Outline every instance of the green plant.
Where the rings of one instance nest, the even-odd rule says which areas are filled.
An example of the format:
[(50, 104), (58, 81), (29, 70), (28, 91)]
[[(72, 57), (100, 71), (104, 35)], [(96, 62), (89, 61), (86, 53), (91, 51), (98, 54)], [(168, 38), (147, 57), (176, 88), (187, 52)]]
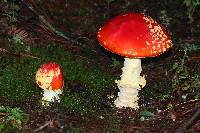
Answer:
[[(142, 91), (142, 94), (144, 97), (149, 99), (149, 101), (156, 100), (156, 101), (160, 101), (160, 102), (168, 100), (172, 98), (171, 94), (172, 92), (172, 88), (171, 90), (168, 86), (169, 83), (163, 80), (158, 80), (160, 81), (155, 82), (152, 86), (151, 88), (147, 88)], [(156, 69), (159, 71), (159, 68)]]
[(167, 11), (165, 10), (161, 10), (160, 15), (160, 19), (163, 25), (166, 25), (164, 26), (169, 27), (172, 20), (172, 18), (167, 15)]
[(17, 21), (17, 16), (20, 9), (19, 5), (16, 0), (10, 0), (12, 1), (6, 0), (3, 1), (8, 5), (8, 9), (7, 12), (6, 12), (2, 15), (5, 15), (11, 24), (12, 23), (16, 23)]
[(200, 4), (200, 0), (184, 0), (183, 3), (185, 6), (186, 4), (188, 17), (190, 21), (189, 20), (190, 23), (193, 22), (193, 15), (196, 10), (197, 6), (199, 6)]
[(164, 101), (173, 97), (169, 94), (161, 94), (161, 95), (157, 97), (160, 101)]
[(24, 43), (20, 37), (16, 36), (10, 36), (12, 37), (8, 38), (9, 44), (9, 50), (16, 51), (14, 52), (18, 53), (25, 50), (26, 48), (24, 47), (26, 47)]
[(110, 4), (115, 1), (117, 0), (106, 0), (107, 4), (108, 11), (109, 9), (110, 11)]
[(139, 115), (140, 115), (140, 121), (144, 121), (144, 120), (154, 116), (154, 114), (148, 111), (141, 111)]
[(167, 109), (171, 111), (173, 111), (175, 107), (172, 103), (170, 103), (167, 105)]
[(124, 0), (125, 3), (122, 7), (121, 5), (121, 10), (126, 13), (128, 10), (128, 8), (131, 4), (132, 3), (128, 0)]
[(176, 62), (174, 63), (172, 68), (175, 72), (175, 73), (172, 80), (172, 87), (174, 90), (178, 88), (177, 87), (183, 82), (187, 80), (186, 79), (189, 77), (189, 73), (187, 67), (185, 66), (185, 62), (188, 57), (187, 55), (187, 51), (185, 50), (184, 49), (184, 53), (183, 57), (179, 58), (179, 62)]
[(22, 128), (23, 124), (25, 124), (26, 123), (28, 119), (28, 115), (21, 110), (21, 109), (17, 107), (13, 108), (8, 107), (0, 106), (0, 131), (1, 133), (12, 132), (19, 133)]
[(183, 56), (179, 58), (179, 60), (173, 64), (172, 70), (174, 73), (174, 75), (172, 79), (172, 88), (174, 91), (177, 90), (187, 91), (188, 90), (193, 90), (200, 87), (200, 75), (198, 74), (191, 74), (188, 69), (187, 65), (185, 64), (188, 60), (189, 58), (188, 53), (199, 50), (200, 49), (197, 45), (191, 44), (186, 44), (185, 46), (181, 48), (182, 53), (183, 51)]
[(115, 68), (121, 65), (121, 62), (116, 59), (117, 58), (112, 57), (112, 62), (111, 67), (114, 67)]

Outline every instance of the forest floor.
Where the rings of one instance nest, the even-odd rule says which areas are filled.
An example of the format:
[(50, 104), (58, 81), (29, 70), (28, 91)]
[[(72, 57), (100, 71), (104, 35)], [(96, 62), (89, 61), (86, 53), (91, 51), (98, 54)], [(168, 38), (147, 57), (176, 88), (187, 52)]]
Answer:
[[(28, 119), (18, 128), (20, 132), (34, 132), (61, 133), (65, 132), (74, 133), (90, 132), (95, 133), (111, 132), (162, 133), (171, 133), (175, 132), (180, 133), (196, 133), (200, 132), (200, 32), (200, 11), (198, 6), (193, 14), (192, 19), (188, 19), (189, 10), (183, 3), (173, 0), (164, 1), (156, 0), (83, 0), (76, 1), (70, 0), (62, 0), (56, 1), (52, 0), (34, 1), (30, 0), (22, 1), (16, 2), (1, 2), (0, 39), (0, 105), (7, 107), (14, 108), (18, 107), (26, 114), (28, 114)], [(168, 30), (173, 42), (173, 48), (158, 57), (142, 59), (143, 74), (146, 78), (147, 84), (139, 93), (139, 109), (135, 110), (128, 108), (117, 109), (113, 103), (117, 96), (118, 89), (114, 81), (120, 77), (123, 61), (123, 57), (111, 53), (100, 46), (97, 40), (96, 33), (101, 26), (110, 19), (116, 16), (128, 12), (135, 12), (144, 13), (152, 17), (160, 24)], [(43, 107), (40, 100), (42, 96), (42, 90), (35, 84), (35, 74), (40, 65), (49, 61), (53, 61), (57, 62), (61, 65), (65, 78), (65, 83), (60, 103), (54, 102), (50, 107)], [(8, 129), (1, 126), (6, 120), (2, 121), (6, 116), (1, 114), (0, 108), (0, 131), (5, 132), (11, 132), (12, 127), (6, 125)]]

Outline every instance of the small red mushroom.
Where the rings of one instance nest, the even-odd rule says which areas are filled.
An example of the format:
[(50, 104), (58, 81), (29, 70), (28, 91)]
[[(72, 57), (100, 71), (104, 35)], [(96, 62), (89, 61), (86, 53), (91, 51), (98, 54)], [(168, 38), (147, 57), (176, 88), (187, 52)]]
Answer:
[(54, 62), (47, 62), (49, 63), (42, 64), (36, 73), (36, 82), (40, 88), (42, 88), (44, 91), (42, 100), (49, 102), (50, 101), (54, 101), (54, 99), (59, 100), (59, 94), (62, 94), (62, 89), (64, 84), (63, 73), (61, 68), (60, 65)]
[(120, 91), (118, 94), (118, 97), (115, 102), (116, 107), (125, 107), (138, 108), (138, 91), (146, 85), (146, 81), (144, 76), (139, 76), (142, 70), (141, 63), (141, 58), (152, 57), (158, 56), (168, 50), (172, 46), (172, 42), (168, 33), (155, 21), (150, 17), (146, 15), (139, 13), (129, 13), (127, 14), (121, 15), (114, 18), (109, 21), (97, 32), (97, 36), (98, 40), (103, 47), (108, 50), (112, 52), (125, 57), (124, 68), (123, 66), (122, 71), (121, 80), (116, 81), (117, 84)]

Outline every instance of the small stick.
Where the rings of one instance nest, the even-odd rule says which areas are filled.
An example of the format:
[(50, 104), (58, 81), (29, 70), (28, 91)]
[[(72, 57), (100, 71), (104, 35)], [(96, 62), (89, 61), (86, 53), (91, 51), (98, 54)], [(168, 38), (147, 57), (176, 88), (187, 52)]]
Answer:
[(200, 119), (200, 108), (198, 109), (197, 110), (194, 114), (188, 121), (183, 124), (183, 126), (178, 129), (175, 133), (184, 133), (190, 126), (191, 128), (191, 125)]
[(200, 57), (192, 57), (191, 60), (195, 61), (199, 61), (200, 59)]
[(0, 48), (0, 52), (8, 52), (6, 49)]
[(41, 58), (28, 54), (24, 53), (20, 53), (20, 56), (28, 57), (36, 59), (40, 59)]
[[(195, 99), (193, 100), (193, 99), (182, 103), (176, 104), (176, 108), (177, 108), (186, 104), (191, 104), (195, 102), (200, 102), (200, 99)], [(161, 113), (163, 113), (169, 111), (168, 109), (164, 109)]]
[(49, 121), (43, 125), (33, 131), (33, 132), (37, 132), (48, 126), (52, 121), (51, 120)]
[(55, 121), (56, 115), (52, 118), (54, 119), (52, 119), (43, 125), (33, 131), (33, 132), (37, 132), (41, 130), (49, 125), (50, 125)]
[(0, 116), (4, 116), (8, 114), (9, 113), (4, 113), (0, 112)]
[(10, 53), (10, 54), (23, 56), (26, 57), (28, 57), (36, 59), (40, 59), (40, 58), (26, 53), (22, 53), (16, 54), (18, 53), (12, 53), (7, 50), (3, 48), (0, 48), (0, 52)]
[[(66, 40), (67, 40), (73, 43), (78, 45), (83, 48), (85, 48), (96, 54), (97, 52), (97, 51), (90, 48), (89, 46), (78, 41), (77, 40), (76, 38), (72, 37), (68, 35), (66, 35), (62, 32), (53, 26), (44, 16), (45, 15), (41, 15), (33, 9), (34, 8), (30, 6), (32, 5), (27, 4), (27, 1), (21, 0), (20, 0), (22, 4), (26, 6), (30, 12), (31, 11), (35, 16), (37, 16), (44, 26), (46, 26), (47, 30), (48, 29), (57, 35), (65, 39)], [(78, 38), (82, 38), (80, 37), (78, 37)]]

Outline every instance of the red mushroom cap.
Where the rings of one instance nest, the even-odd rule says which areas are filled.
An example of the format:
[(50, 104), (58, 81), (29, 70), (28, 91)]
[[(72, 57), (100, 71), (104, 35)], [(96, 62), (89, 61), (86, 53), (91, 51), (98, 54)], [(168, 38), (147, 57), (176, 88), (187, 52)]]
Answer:
[(160, 26), (159, 26), (157, 22), (155, 21), (150, 17), (143, 14), (133, 13), (129, 13), (127, 14), (118, 16), (112, 19), (108, 22), (101, 28), (99, 30), (97, 34), (97, 37), (101, 45), (108, 50), (114, 53), (130, 58), (138, 58), (153, 57), (161, 54), (168, 50), (172, 46), (172, 42), (168, 33)]
[(62, 90), (64, 82), (63, 77), (63, 73), (61, 68), (60, 65), (54, 62), (51, 62), (41, 65), (39, 69), (36, 74), (36, 83), (43, 89), (51, 89), (55, 91), (56, 90)]

